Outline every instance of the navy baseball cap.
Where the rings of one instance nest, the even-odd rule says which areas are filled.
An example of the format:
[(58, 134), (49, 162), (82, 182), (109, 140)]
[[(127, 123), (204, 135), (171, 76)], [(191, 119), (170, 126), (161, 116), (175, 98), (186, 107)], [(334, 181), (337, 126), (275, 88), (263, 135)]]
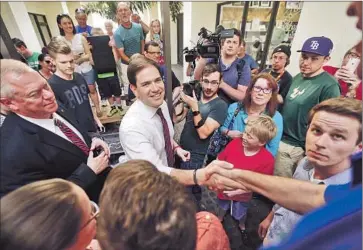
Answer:
[(321, 37), (312, 37), (306, 40), (303, 45), (302, 49), (297, 51), (297, 52), (301, 52), (312, 53), (317, 54), (323, 56), (329, 56), (333, 48), (333, 42), (328, 38), (323, 36)]

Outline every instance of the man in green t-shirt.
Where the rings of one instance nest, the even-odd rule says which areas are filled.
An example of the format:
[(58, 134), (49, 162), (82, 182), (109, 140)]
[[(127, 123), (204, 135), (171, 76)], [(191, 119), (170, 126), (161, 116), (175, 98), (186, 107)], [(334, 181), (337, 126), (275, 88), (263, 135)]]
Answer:
[(37, 52), (33, 52), (27, 48), (26, 44), (21, 40), (17, 38), (13, 38), (12, 41), (18, 53), (22, 55), (26, 60), (28, 65), (32, 68), (37, 71), (39, 70), (39, 65), (38, 56), (41, 54)]
[(333, 43), (329, 38), (323, 37), (312, 37), (305, 41), (303, 47), (297, 52), (302, 52), (299, 61), (300, 73), (293, 78), (292, 84), (286, 97), (282, 112), (283, 120), (283, 136), (279, 146), (278, 154), (276, 158), (275, 169), (275, 175), (289, 177), (293, 175), (298, 162), (304, 157), (305, 140), (308, 124), (308, 115), (310, 110), (317, 104), (327, 99), (340, 96), (340, 90), (338, 82), (331, 76), (323, 70), (323, 65), (329, 61), (331, 51), (333, 47)]

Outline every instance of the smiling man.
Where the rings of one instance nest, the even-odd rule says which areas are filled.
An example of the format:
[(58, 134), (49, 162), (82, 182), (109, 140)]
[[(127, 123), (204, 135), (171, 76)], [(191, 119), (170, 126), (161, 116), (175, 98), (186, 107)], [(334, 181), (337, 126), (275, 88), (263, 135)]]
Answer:
[[(0, 74), (1, 104), (8, 108), (11, 112), (7, 117), (1, 129), (0, 138), (1, 145), (0, 152), (0, 183), (0, 197), (20, 187), (32, 182), (53, 178), (59, 178), (66, 179), (75, 183), (84, 189), (91, 198), (96, 202), (102, 187), (104, 169), (108, 166), (109, 148), (102, 140), (96, 138), (92, 140), (87, 134), (85, 130), (72, 120), (73, 116), (63, 109), (58, 109), (55, 95), (46, 80), (38, 73), (23, 63), (15, 60), (7, 59), (1, 59), (1, 69)], [(103, 152), (95, 158), (92, 151), (97, 147), (103, 147)]]
[(217, 175), (210, 176), (211, 172), (216, 171), (222, 168), (233, 168), (228, 163), (214, 162), (202, 169), (184, 170), (174, 168), (174, 154), (178, 155), (184, 162), (190, 160), (190, 152), (183, 149), (172, 139), (174, 134), (173, 127), (166, 102), (164, 101), (165, 91), (164, 84), (157, 64), (153, 61), (142, 56), (139, 56), (131, 59), (127, 73), (131, 88), (137, 99), (131, 106), (122, 120), (119, 131), (121, 144), (125, 152), (127, 160), (134, 159), (142, 159), (150, 162), (157, 167), (159, 171), (164, 172), (175, 178), (184, 185), (203, 185), (216, 186), (221, 181), (216, 181)]
[(309, 111), (317, 104), (327, 99), (340, 96), (340, 90), (338, 82), (323, 69), (323, 65), (329, 61), (331, 52), (333, 48), (333, 43), (328, 37), (313, 37), (306, 40), (303, 45), (302, 49), (297, 52), (301, 52), (299, 64), (300, 68), (300, 73), (293, 78), (292, 84), (286, 96), (282, 110), (282, 115), (284, 119), (282, 140), (280, 144), (275, 164), (275, 175), (289, 177), (293, 174), (298, 162), (302, 159), (304, 155), (305, 139), (308, 121), (307, 119)]

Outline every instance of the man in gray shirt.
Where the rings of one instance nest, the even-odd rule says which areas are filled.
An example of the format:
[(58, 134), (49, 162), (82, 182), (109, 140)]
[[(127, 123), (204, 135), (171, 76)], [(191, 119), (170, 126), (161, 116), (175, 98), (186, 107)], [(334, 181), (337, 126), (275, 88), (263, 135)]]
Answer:
[(228, 106), (217, 94), (222, 75), (217, 64), (207, 64), (204, 68), (202, 73), (201, 84), (202, 90), (199, 102), (195, 96), (191, 97), (186, 95), (182, 92), (181, 97), (183, 101), (188, 107), (184, 109), (183, 113), (179, 119), (187, 118), (181, 135), (180, 144), (182, 148), (190, 152), (191, 156), (189, 161), (183, 162), (180, 164), (181, 169), (198, 169), (202, 167), (205, 155), (206, 155), (210, 139), (214, 131), (219, 128), (226, 118)]

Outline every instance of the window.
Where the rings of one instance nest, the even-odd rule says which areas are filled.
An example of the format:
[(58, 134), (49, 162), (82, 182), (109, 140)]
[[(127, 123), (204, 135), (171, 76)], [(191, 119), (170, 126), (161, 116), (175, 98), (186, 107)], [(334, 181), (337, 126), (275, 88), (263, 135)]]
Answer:
[(39, 43), (44, 46), (48, 46), (47, 45), (50, 41), (52, 36), (47, 21), (46, 16), (44, 15), (32, 13), (28, 13), (31, 20), (33, 26), (35, 30)]

